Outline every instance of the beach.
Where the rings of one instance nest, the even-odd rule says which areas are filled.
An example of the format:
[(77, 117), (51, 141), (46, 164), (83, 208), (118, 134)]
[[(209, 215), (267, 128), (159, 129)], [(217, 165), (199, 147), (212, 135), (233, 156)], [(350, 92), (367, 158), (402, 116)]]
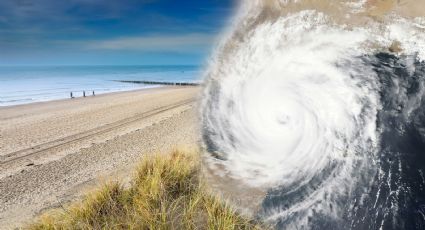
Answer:
[(21, 226), (48, 209), (61, 207), (68, 202), (79, 198), (86, 191), (95, 185), (110, 180), (118, 180), (124, 183), (137, 162), (147, 153), (166, 152), (175, 149), (195, 149), (199, 140), (197, 121), (197, 99), (199, 87), (179, 87), (169, 86), (125, 92), (120, 92), (82, 98), (60, 100), (5, 107), (0, 107), (0, 228), (8, 229)]

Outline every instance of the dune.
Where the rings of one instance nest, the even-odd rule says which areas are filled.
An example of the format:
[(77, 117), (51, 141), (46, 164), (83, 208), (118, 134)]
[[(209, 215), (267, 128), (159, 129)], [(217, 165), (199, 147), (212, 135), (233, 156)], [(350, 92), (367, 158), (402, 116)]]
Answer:
[(180, 148), (196, 148), (198, 138), (196, 108), (196, 102), (199, 87), (163, 87), (159, 88), (109, 94), (93, 97), (46, 102), (0, 108), (0, 195), (0, 227), (7, 229), (22, 226), (46, 210), (61, 206), (65, 203), (80, 198), (85, 191), (100, 182), (107, 180), (117, 180), (124, 183), (131, 174), (132, 168), (144, 153), (165, 152)]

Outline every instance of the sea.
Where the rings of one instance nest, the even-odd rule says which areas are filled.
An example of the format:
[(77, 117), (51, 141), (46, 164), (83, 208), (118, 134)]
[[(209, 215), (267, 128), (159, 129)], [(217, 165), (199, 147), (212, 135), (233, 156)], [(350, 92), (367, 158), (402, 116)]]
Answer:
[(156, 66), (58, 66), (4, 67), (0, 67), (0, 107), (46, 101), (56, 100), (70, 98), (71, 91), (74, 97), (82, 97), (84, 90), (87, 95), (92, 95), (93, 91), (97, 95), (114, 92), (127, 91), (156, 87), (163, 87), (160, 85), (152, 85), (128, 83), (124, 83), (119, 81), (148, 81), (163, 82), (196, 83), (200, 81), (201, 70), (199, 66), (181, 66), (160, 65)]

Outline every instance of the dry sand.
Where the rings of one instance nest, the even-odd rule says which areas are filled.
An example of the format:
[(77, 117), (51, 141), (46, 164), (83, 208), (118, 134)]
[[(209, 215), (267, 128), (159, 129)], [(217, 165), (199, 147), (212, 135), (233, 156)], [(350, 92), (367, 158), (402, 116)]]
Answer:
[(196, 148), (199, 138), (196, 119), (196, 100), (199, 91), (199, 87), (165, 87), (161, 88), (111, 94), (93, 97), (0, 108), (0, 229), (11, 229), (26, 223), (47, 209), (58, 207), (71, 200), (78, 199), (85, 190), (104, 180), (116, 179), (123, 180), (130, 175), (131, 170), (144, 153), (169, 151), (178, 148)]

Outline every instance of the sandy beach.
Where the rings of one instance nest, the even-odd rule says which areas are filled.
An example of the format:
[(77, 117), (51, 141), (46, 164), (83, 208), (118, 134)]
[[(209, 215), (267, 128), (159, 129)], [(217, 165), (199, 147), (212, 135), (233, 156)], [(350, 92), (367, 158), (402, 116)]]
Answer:
[(21, 226), (47, 209), (60, 207), (67, 202), (79, 198), (84, 191), (103, 181), (112, 179), (125, 180), (134, 165), (145, 153), (169, 151), (178, 148), (196, 148), (199, 137), (196, 125), (196, 100), (200, 87), (162, 87), (136, 91), (115, 93), (92, 97), (38, 103), (0, 108), (0, 229), (9, 229)]

